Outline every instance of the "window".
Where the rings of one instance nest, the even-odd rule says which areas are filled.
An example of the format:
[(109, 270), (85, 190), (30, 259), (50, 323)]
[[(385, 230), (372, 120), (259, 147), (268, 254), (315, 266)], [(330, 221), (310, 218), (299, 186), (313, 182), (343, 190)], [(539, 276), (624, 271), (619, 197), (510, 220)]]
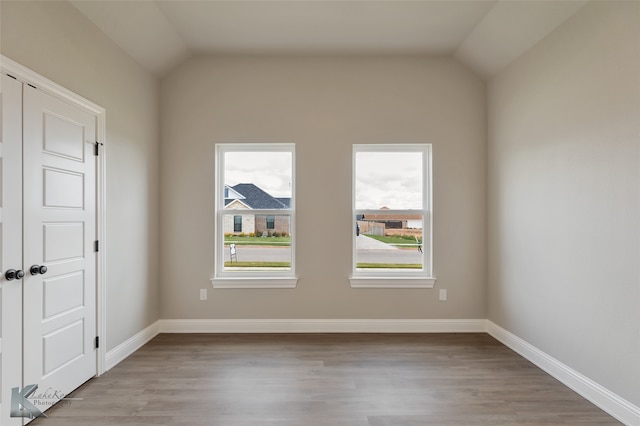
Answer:
[(353, 228), (353, 272), (350, 280), (352, 287), (433, 287), (435, 282), (432, 272), (431, 217), (431, 146), (427, 144), (393, 145), (353, 145), (353, 196), (352, 203), (354, 223)]
[[(233, 288), (296, 287), (294, 246), (295, 234), (294, 193), (294, 144), (216, 144), (215, 220), (215, 263), (212, 281), (215, 288)], [(232, 246), (235, 250), (232, 256)]]
[(234, 215), (233, 217), (234, 223), (234, 233), (237, 232), (242, 232), (242, 216), (238, 215)]
[(267, 216), (266, 219), (266, 229), (271, 230), (275, 229), (275, 216)]

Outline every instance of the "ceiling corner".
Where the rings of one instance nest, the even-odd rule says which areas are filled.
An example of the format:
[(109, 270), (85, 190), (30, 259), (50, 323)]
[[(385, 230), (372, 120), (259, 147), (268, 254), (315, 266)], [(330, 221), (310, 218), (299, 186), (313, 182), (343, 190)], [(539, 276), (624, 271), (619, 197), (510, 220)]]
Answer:
[(126, 2), (70, 0), (70, 3), (144, 68), (156, 75), (161, 76), (185, 60), (191, 55), (187, 46), (173, 26), (167, 19), (154, 1), (130, 1)]
[(480, 76), (486, 79), (498, 73), (508, 65), (539, 42), (583, 7), (589, 1), (585, 0), (559, 0), (551, 2), (531, 1), (527, 0), (519, 1), (499, 0), (456, 50), (453, 56), (465, 65), (471, 68)]

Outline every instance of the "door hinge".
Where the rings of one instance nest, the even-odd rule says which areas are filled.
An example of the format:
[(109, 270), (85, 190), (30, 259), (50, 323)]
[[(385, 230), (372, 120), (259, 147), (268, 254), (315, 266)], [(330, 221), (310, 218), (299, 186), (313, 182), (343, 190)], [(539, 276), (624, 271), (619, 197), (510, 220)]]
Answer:
[(97, 239), (94, 243), (94, 250), (95, 252), (99, 252), (99, 242)]
[(95, 339), (95, 347), (97, 350), (100, 346), (99, 345), (99, 336), (96, 336)]
[(99, 155), (99, 147), (100, 143), (96, 141), (95, 143), (94, 150), (94, 155), (97, 156)]

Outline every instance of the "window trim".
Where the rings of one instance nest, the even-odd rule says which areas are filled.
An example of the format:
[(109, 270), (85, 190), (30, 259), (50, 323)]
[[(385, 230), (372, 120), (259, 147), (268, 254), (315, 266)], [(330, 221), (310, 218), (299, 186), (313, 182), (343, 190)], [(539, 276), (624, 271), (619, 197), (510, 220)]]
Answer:
[(377, 270), (358, 270), (356, 266), (357, 262), (356, 231), (352, 232), (352, 272), (349, 279), (351, 287), (356, 288), (434, 288), (436, 279), (433, 273), (433, 225), (432, 202), (432, 144), (354, 144), (352, 148), (352, 201), (351, 224), (358, 214), (372, 214), (379, 213), (380, 209), (356, 209), (356, 154), (360, 152), (423, 152), (422, 166), (423, 176), (422, 209), (390, 210), (385, 210), (385, 214), (423, 214), (423, 269), (419, 271), (411, 270), (402, 271), (398, 270), (389, 271)]
[[(266, 215), (265, 220), (265, 228), (267, 231), (270, 230), (275, 230), (275, 221), (276, 215)], [(273, 218), (270, 222), (269, 218)], [(271, 227), (269, 226), (270, 224), (271, 222)]]
[[(210, 279), (214, 288), (295, 288), (297, 284), (295, 253), (295, 241), (296, 237), (295, 226), (295, 182), (296, 178), (295, 159), (295, 144), (289, 143), (245, 143), (241, 144), (215, 144), (215, 163), (216, 167), (214, 187), (214, 256), (213, 275)], [(291, 239), (291, 270), (255, 271), (224, 271), (224, 214), (233, 214), (233, 211), (224, 209), (224, 173), (225, 167), (224, 154), (228, 152), (290, 152), (292, 164), (291, 201), (288, 209), (276, 210), (256, 209), (251, 211), (256, 215), (265, 214), (274, 214), (289, 216), (289, 223)]]
[[(234, 228), (233, 232), (243, 232), (242, 229), (242, 219), (243, 221), (242, 215), (233, 215), (233, 219), (234, 223), (233, 224)], [(239, 217), (239, 221), (237, 220)]]

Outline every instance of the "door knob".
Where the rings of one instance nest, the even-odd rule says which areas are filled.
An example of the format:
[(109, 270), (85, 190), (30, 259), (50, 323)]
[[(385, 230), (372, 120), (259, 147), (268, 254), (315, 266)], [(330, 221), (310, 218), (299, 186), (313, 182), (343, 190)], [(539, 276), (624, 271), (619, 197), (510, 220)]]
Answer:
[(16, 279), (22, 279), (24, 276), (24, 271), (20, 270), (10, 269), (11, 270), (7, 270), (5, 274), (5, 278), (9, 281)]
[(31, 265), (30, 271), (31, 275), (45, 274), (47, 272), (48, 268), (44, 265), (33, 265), (32, 267)]

